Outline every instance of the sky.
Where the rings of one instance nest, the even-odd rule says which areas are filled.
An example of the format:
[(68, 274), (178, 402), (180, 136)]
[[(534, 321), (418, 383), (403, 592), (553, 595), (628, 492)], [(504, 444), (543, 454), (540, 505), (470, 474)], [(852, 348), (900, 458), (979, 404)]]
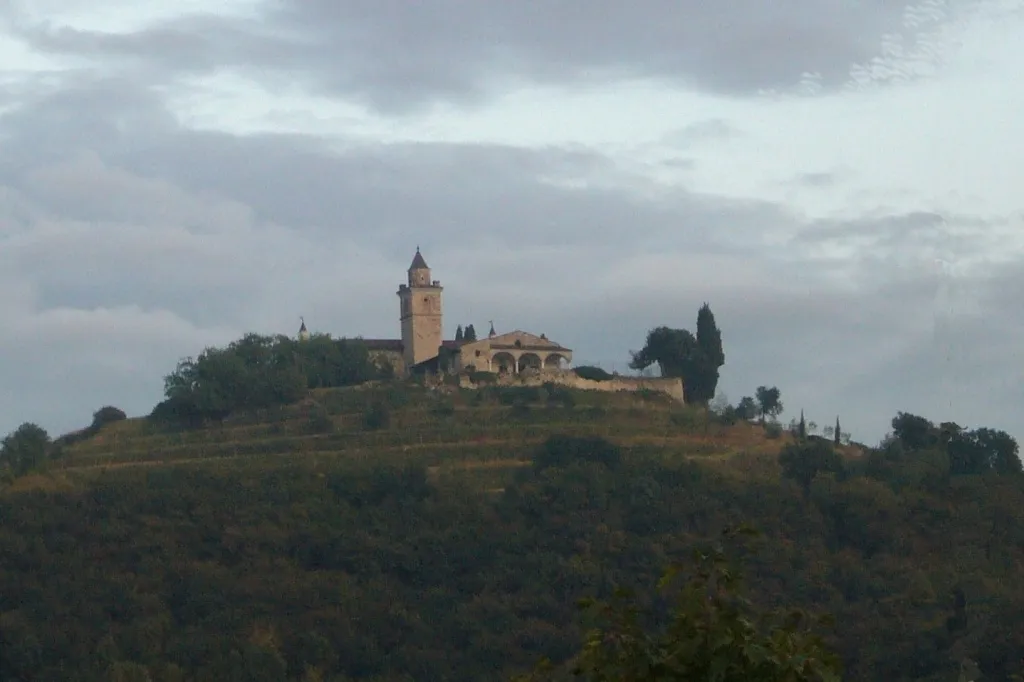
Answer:
[(779, 387), (789, 420), (801, 411), (822, 426), (839, 419), (856, 441), (877, 443), (899, 410), (1024, 437), (1021, 344), (1024, 331), (1024, 166), (1024, 86), (1024, 0), (787, 0), (778, 3), (689, 0), (550, 0), (534, 3), (499, 0), (220, 0), (6, 0), (0, 14), (0, 433), (32, 420), (56, 434), (84, 426), (103, 404), (143, 416), (161, 399), (164, 378), (181, 358), (252, 332), (296, 334), (301, 315), (312, 330), (337, 335), (394, 338), (399, 334), (397, 289), (418, 245), (444, 287), (445, 331), (450, 339), (457, 324), (541, 333), (574, 349), (574, 361), (622, 372), (652, 326), (695, 328), (698, 307), (708, 301), (721, 328), (726, 356), (718, 391), (733, 403), (762, 385)]

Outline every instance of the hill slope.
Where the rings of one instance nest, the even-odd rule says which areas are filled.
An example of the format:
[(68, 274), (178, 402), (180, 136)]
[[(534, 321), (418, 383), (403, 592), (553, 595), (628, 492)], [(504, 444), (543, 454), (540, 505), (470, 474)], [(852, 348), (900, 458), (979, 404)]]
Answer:
[(608, 596), (617, 583), (647, 588), (668, 562), (685, 558), (725, 526), (751, 521), (765, 533), (761, 541), (729, 550), (744, 562), (754, 600), (765, 606), (794, 604), (834, 613), (837, 627), (829, 636), (854, 680), (948, 680), (971, 657), (991, 679), (1005, 679), (1024, 654), (1024, 591), (1018, 580), (1024, 560), (1024, 495), (1017, 479), (991, 476), (937, 477), (911, 466), (884, 480), (867, 473), (851, 451), (842, 477), (819, 476), (806, 499), (797, 487), (781, 479), (774, 455), (786, 438), (768, 439), (757, 425), (710, 423), (701, 412), (646, 396), (510, 389), (446, 393), (387, 386), (317, 392), (302, 404), (199, 431), (168, 432), (134, 419), (105, 427), (97, 437), (66, 446), (61, 470), (19, 480), (0, 499), (0, 679), (80, 680), (499, 680), (531, 666), (540, 657), (564, 658), (577, 647), (582, 632), (574, 601), (584, 595)]

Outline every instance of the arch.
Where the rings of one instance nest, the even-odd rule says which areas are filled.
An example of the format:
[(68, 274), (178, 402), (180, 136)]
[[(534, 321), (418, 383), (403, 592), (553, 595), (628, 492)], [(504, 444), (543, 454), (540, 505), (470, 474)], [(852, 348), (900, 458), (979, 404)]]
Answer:
[(567, 362), (567, 358), (563, 355), (559, 353), (551, 353), (544, 359), (544, 369), (558, 369), (562, 368), (563, 364)]
[(516, 370), (516, 358), (510, 353), (502, 351), (494, 354), (491, 359), (491, 363), (492, 371), (501, 374), (514, 373)]
[(533, 369), (540, 370), (543, 366), (540, 356), (532, 352), (524, 352), (519, 355), (518, 364), (519, 371), (526, 369)]

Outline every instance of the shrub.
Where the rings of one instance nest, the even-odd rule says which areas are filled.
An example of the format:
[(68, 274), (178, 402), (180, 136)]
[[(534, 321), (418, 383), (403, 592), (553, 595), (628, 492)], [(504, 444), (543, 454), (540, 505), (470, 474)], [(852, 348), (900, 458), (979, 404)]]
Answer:
[(449, 417), (455, 414), (455, 408), (454, 403), (450, 400), (445, 399), (437, 401), (432, 407), (430, 412), (437, 417)]
[(120, 409), (112, 406), (105, 406), (94, 412), (92, 423), (90, 427), (91, 431), (98, 431), (105, 425), (119, 421), (125, 420), (127, 417), (126, 413)]
[(551, 467), (564, 467), (577, 461), (597, 463), (612, 469), (617, 468), (622, 458), (622, 453), (618, 446), (602, 438), (594, 436), (584, 437), (565, 435), (552, 435), (540, 446), (534, 457), (533, 465), (536, 472)]
[(777, 439), (781, 437), (783, 432), (782, 426), (774, 422), (767, 422), (764, 427), (766, 437), (770, 439)]
[(324, 407), (317, 405), (311, 409), (306, 422), (306, 432), (313, 434), (324, 434), (334, 432), (334, 423)]
[(364, 415), (364, 427), (370, 431), (385, 429), (390, 427), (391, 413), (387, 405), (381, 401), (374, 401), (368, 407)]
[(580, 366), (573, 369), (575, 374), (581, 378), (596, 381), (606, 381), (612, 379), (613, 375), (598, 367), (590, 366)]

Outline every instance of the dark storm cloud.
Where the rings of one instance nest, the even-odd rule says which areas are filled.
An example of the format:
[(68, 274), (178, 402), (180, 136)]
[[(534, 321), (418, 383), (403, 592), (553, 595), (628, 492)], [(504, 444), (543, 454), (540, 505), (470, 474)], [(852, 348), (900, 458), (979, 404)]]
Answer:
[(36, 47), (53, 53), (106, 57), (137, 67), (150, 67), (152, 78), (183, 73), (203, 73), (222, 66), (258, 71), (261, 77), (303, 82), (315, 89), (360, 98), (383, 110), (402, 111), (436, 100), (473, 101), (525, 80), (558, 84), (605, 81), (619, 77), (660, 78), (713, 92), (742, 95), (797, 86), (810, 72), (826, 90), (847, 83), (853, 66), (878, 57), (883, 41), (906, 43), (906, 50), (944, 18), (934, 5), (913, 27), (904, 26), (909, 4), (900, 1), (792, 0), (784, 3), (663, 0), (629, 3), (616, 0), (553, 0), (542, 4), (501, 0), (436, 0), (425, 4), (390, 0), (287, 0), (270, 4), (262, 18), (245, 20), (203, 15), (175, 19), (132, 34), (111, 34), (30, 23), (23, 18), (17, 24)]

